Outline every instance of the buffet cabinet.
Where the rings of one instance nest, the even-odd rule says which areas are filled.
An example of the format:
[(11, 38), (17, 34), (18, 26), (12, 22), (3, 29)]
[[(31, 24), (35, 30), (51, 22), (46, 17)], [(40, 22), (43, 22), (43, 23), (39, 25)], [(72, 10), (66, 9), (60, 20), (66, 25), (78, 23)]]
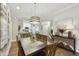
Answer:
[(7, 51), (5, 49), (7, 48), (9, 41), (9, 10), (7, 6), (1, 3), (0, 4), (0, 55), (1, 55), (3, 50)]

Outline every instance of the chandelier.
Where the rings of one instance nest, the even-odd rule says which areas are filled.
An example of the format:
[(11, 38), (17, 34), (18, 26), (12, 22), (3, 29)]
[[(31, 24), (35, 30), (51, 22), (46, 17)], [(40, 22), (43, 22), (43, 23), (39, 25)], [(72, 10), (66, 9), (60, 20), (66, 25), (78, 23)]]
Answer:
[(31, 16), (30, 18), (31, 22), (34, 21), (40, 22), (40, 17), (36, 16)]
[(40, 17), (36, 15), (36, 10), (37, 6), (35, 2), (34, 4), (34, 9), (36, 9), (32, 12), (34, 12), (34, 16), (31, 16), (30, 19), (31, 22), (35, 21), (40, 22)]

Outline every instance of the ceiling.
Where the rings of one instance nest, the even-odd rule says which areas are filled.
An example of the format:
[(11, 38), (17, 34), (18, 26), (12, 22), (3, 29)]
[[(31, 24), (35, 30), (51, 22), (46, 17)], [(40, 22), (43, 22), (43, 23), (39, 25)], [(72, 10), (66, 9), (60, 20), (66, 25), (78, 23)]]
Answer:
[[(8, 7), (9, 6), (11, 13), (11, 14), (13, 18), (22, 19), (28, 19), (32, 16), (38, 16), (42, 18), (43, 19), (48, 19), (49, 17), (53, 17), (53, 13), (57, 12), (57, 11), (70, 6), (74, 4), (72, 3), (35, 3), (37, 4), (31, 3), (7, 3)], [(18, 6), (19, 9), (17, 9)]]

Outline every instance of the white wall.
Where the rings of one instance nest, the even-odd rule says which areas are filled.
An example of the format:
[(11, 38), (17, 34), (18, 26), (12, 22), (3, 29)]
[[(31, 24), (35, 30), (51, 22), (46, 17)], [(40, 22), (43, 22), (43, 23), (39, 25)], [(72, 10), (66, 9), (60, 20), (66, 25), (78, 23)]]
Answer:
[(56, 29), (55, 25), (56, 27), (58, 21), (59, 22), (61, 23), (62, 20), (65, 24), (65, 21), (63, 21), (67, 19), (65, 18), (71, 18), (73, 21), (74, 30), (73, 28), (74, 32), (75, 34), (76, 32), (76, 38), (77, 36), (76, 43), (76, 50), (79, 51), (79, 5), (77, 6), (76, 6), (72, 8), (66, 9), (68, 10), (63, 10), (55, 15), (53, 21), (54, 19), (54, 27), (55, 29), (54, 28), (54, 32)]
[(18, 25), (21, 25), (22, 27), (22, 21), (19, 20), (15, 18), (15, 20), (13, 17), (12, 22), (12, 37), (13, 41), (16, 41), (16, 35), (18, 35)]
[(12, 38), (14, 42), (16, 40), (16, 36), (18, 32), (18, 20), (14, 19), (12, 19)]

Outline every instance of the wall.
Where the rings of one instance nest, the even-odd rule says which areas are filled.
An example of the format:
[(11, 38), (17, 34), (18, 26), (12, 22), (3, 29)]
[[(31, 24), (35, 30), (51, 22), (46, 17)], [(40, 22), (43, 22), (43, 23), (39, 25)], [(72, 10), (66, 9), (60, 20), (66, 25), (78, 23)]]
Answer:
[(22, 21), (15, 18), (16, 19), (12, 18), (12, 38), (13, 40), (11, 41), (16, 41), (16, 35), (18, 35), (18, 25), (21, 25), (22, 27)]
[(18, 29), (18, 21), (17, 20), (12, 18), (12, 38), (14, 42), (16, 40), (16, 36), (18, 32), (17, 33)]
[[(78, 27), (79, 23), (79, 5), (76, 6), (65, 10), (63, 10), (60, 12), (54, 15), (54, 19), (53, 17), (54, 23), (54, 32), (56, 30), (56, 26), (59, 21), (61, 25), (61, 21), (63, 21), (64, 24), (66, 22), (63, 20), (68, 20), (65, 18), (69, 18), (72, 19), (74, 28), (73, 31), (74, 29), (74, 34), (76, 34), (76, 39), (77, 37), (76, 42), (76, 50), (79, 51), (79, 25)], [(70, 21), (70, 20), (69, 19), (69, 21)]]

